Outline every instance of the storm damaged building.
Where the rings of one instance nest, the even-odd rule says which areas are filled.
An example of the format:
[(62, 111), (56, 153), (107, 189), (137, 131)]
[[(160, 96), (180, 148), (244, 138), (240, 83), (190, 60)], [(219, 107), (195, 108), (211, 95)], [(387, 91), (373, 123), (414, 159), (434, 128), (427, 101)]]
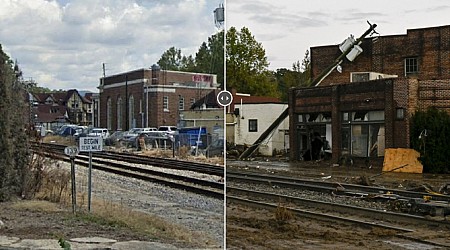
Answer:
[[(385, 148), (410, 148), (410, 119), (415, 111), (433, 107), (450, 112), (450, 25), (444, 26), (408, 30), (406, 35), (381, 36), (364, 39), (360, 45), (361, 53), (354, 61), (343, 60), (341, 73), (334, 71), (316, 87), (292, 89), (289, 94), (290, 138), (290, 155), (292, 160), (302, 160), (311, 148), (311, 143), (315, 134), (321, 137), (324, 151), (331, 155), (333, 161), (337, 162), (344, 155), (355, 157), (383, 157)], [(342, 53), (338, 45), (311, 47), (311, 78), (314, 79)]]

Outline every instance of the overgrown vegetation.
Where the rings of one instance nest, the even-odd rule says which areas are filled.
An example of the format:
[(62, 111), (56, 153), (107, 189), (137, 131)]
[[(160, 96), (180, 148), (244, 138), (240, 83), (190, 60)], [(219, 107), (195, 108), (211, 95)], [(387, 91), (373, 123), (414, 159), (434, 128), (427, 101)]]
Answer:
[(3, 51), (0, 44), (0, 141), (0, 201), (6, 201), (11, 199), (15, 196), (27, 196), (26, 191), (26, 184), (28, 179), (30, 155), (27, 131), (29, 127), (27, 122), (29, 113), (26, 104), (24, 100), (27, 95), (27, 86), (21, 79), (21, 72), (18, 67)]
[(294, 216), (292, 212), (283, 205), (280, 203), (279, 203), (275, 211), (275, 219), (280, 222), (285, 222), (290, 220), (294, 218)]
[(418, 151), (421, 155), (420, 160), (424, 167), (424, 172), (437, 173), (450, 173), (450, 158), (448, 157), (450, 150), (450, 115), (444, 111), (441, 111), (435, 108), (431, 108), (426, 111), (418, 111), (413, 115), (411, 120), (410, 141), (412, 148)]

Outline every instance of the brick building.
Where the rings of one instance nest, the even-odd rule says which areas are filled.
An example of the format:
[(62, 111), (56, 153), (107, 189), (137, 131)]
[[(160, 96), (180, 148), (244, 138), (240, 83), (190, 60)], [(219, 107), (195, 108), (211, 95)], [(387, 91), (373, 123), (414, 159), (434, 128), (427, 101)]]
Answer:
[[(415, 110), (425, 110), (432, 106), (450, 113), (450, 25), (420, 29), (408, 30), (406, 35), (381, 36), (376, 38), (365, 39), (361, 45), (363, 52), (352, 62), (346, 60), (341, 64), (343, 73), (332, 72), (318, 87), (291, 89), (289, 102), (291, 159), (299, 160), (311, 147), (312, 134), (319, 133), (325, 143), (325, 149), (332, 153), (332, 161), (338, 161), (341, 156), (348, 155), (355, 157), (373, 158), (384, 157), (384, 148), (406, 148), (410, 147), (409, 121)], [(341, 54), (338, 45), (315, 47), (311, 48), (311, 59), (312, 79), (316, 77)]]
[(217, 89), (216, 75), (200, 73), (193, 73), (161, 70), (155, 65), (150, 69), (140, 69), (105, 77), (100, 79), (99, 105), (97, 112), (99, 114), (100, 126), (113, 130), (128, 130), (134, 127), (158, 127), (164, 125), (176, 126), (179, 120), (179, 112), (183, 110), (188, 110), (192, 104), (207, 94), (212, 90)]

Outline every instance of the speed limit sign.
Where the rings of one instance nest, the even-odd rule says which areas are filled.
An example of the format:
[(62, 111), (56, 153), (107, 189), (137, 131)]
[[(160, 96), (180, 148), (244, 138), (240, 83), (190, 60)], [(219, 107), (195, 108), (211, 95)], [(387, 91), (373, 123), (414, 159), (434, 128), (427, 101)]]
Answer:
[(65, 154), (71, 157), (73, 157), (77, 156), (79, 152), (78, 147), (74, 146), (69, 146), (65, 148), (64, 151)]

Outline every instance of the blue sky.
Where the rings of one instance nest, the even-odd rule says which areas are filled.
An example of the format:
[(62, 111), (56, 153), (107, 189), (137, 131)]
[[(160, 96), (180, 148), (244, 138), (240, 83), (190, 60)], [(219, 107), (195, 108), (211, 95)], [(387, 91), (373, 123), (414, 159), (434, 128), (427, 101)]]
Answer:
[(270, 69), (285, 68), (291, 69), (294, 62), (302, 60), (306, 51), (311, 47), (325, 45), (339, 44), (352, 33), (357, 38), (368, 29), (367, 20), (378, 25), (376, 30), (382, 35), (406, 34), (407, 29), (421, 28), (446, 25), (450, 25), (450, 2), (446, 0), (383, 0), (371, 1), (343, 0), (339, 1), (321, 0), (308, 1), (304, 0), (249, 0), (245, 1), (233, 0), (227, 0), (226, 4), (227, 16), (227, 27), (235, 26), (238, 30), (244, 26), (248, 28), (255, 37), (264, 47), (270, 63)]
[(214, 21), (213, 12), (224, 0), (79, 0), (0, 0), (0, 43), (5, 51), (13, 60), (17, 60), (24, 74), (25, 79), (33, 78), (41, 86), (53, 89), (69, 89), (73, 88), (97, 92), (96, 88), (102, 75), (102, 63), (106, 63), (106, 75), (114, 74), (129, 70), (148, 67), (157, 62), (164, 51), (173, 46), (177, 47), (186, 55), (195, 55), (200, 45), (217, 31)]

